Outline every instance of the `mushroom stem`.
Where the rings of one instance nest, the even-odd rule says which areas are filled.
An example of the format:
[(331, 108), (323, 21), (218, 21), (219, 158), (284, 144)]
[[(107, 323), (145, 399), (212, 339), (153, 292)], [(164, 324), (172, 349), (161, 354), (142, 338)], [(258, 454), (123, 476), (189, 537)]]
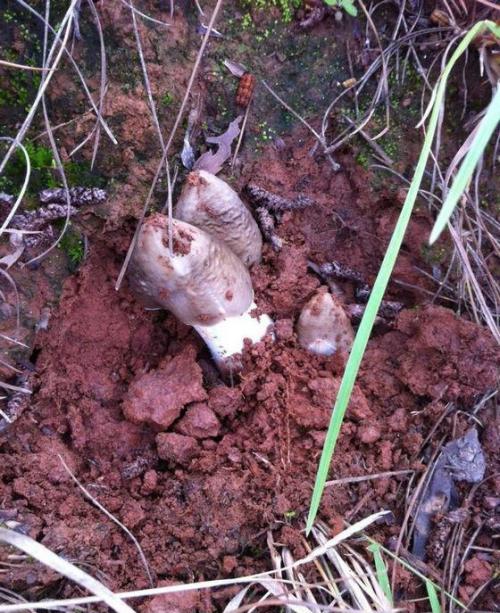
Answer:
[(228, 317), (220, 322), (210, 326), (193, 325), (195, 329), (204, 341), (209, 349), (215, 362), (221, 371), (226, 371), (230, 369), (238, 369), (241, 364), (234, 358), (243, 352), (245, 339), (254, 343), (262, 341), (273, 322), (267, 314), (256, 316), (252, 313), (257, 309), (253, 301), (247, 311), (238, 316)]

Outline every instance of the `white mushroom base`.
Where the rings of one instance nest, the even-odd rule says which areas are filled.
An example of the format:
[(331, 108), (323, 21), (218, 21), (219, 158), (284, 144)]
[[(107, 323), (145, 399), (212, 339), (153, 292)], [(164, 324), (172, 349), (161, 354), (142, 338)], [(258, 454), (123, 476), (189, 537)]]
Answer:
[(209, 326), (194, 325), (196, 330), (208, 346), (215, 361), (221, 370), (230, 370), (237, 369), (238, 365), (231, 360), (232, 357), (242, 353), (245, 339), (249, 339), (253, 344), (262, 340), (273, 323), (268, 315), (255, 316), (251, 313), (257, 308), (253, 301), (246, 312), (239, 316), (228, 317), (219, 323)]

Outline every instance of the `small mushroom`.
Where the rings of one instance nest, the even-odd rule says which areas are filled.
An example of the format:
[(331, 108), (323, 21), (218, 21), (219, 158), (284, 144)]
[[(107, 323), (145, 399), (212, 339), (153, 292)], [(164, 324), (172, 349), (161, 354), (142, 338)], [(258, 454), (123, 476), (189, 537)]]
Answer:
[(260, 262), (262, 249), (262, 237), (257, 224), (250, 212), (238, 195), (228, 184), (207, 171), (197, 170), (190, 173), (187, 178), (175, 209), (175, 217), (200, 228), (227, 244), (242, 261), (247, 266)]
[(169, 310), (183, 322), (194, 327), (208, 346), (216, 363), (222, 372), (239, 367), (234, 356), (242, 352), (245, 338), (256, 343), (263, 338), (272, 322), (267, 315), (254, 316), (253, 312), (256, 308), (253, 298), (253, 289), (248, 271), (239, 258), (223, 243), (201, 229), (179, 220), (172, 220), (172, 236), (173, 252), (169, 251), (168, 216), (156, 214), (147, 219), (142, 225), (130, 266), (129, 275), (131, 286), (150, 302)]
[(353, 342), (354, 334), (350, 321), (341, 304), (328, 292), (326, 287), (322, 287), (306, 304), (300, 314), (297, 326), (298, 339), (301, 346), (313, 353), (324, 355), (331, 355), (340, 349), (349, 353)]

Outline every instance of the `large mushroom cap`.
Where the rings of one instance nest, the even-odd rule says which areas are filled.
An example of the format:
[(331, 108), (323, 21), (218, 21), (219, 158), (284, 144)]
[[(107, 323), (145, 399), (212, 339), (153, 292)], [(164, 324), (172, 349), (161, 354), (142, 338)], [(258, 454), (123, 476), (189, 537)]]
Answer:
[(252, 303), (253, 293), (251, 281), (248, 271), (241, 261), (227, 246), (197, 227), (176, 219), (172, 220), (173, 254), (169, 251), (168, 219), (165, 215), (155, 214), (147, 219), (141, 228), (129, 269), (129, 276), (132, 287), (142, 295), (174, 313), (184, 323), (195, 326), (211, 326), (229, 317), (243, 314)]
[(248, 209), (236, 193), (228, 184), (207, 171), (198, 170), (190, 173), (187, 178), (180, 197), (175, 208), (175, 217), (203, 229), (228, 245), (241, 259), (248, 266), (260, 261), (262, 248), (262, 237), (256, 222)]
[(340, 349), (349, 352), (353, 343), (354, 334), (351, 323), (343, 308), (323, 286), (307, 303), (300, 314), (297, 326), (298, 339), (301, 346), (314, 353), (325, 355), (331, 355)]

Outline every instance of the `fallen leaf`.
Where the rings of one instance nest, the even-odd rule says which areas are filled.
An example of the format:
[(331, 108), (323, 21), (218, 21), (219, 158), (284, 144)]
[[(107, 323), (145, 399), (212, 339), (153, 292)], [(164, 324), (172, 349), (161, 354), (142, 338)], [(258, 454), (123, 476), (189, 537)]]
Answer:
[(234, 121), (230, 123), (226, 131), (220, 136), (206, 138), (207, 143), (217, 145), (217, 152), (208, 151), (200, 156), (193, 166), (193, 170), (205, 170), (215, 175), (220, 171), (225, 161), (231, 157), (231, 146), (235, 138), (239, 135), (240, 131), (239, 125), (243, 117), (240, 114)]

